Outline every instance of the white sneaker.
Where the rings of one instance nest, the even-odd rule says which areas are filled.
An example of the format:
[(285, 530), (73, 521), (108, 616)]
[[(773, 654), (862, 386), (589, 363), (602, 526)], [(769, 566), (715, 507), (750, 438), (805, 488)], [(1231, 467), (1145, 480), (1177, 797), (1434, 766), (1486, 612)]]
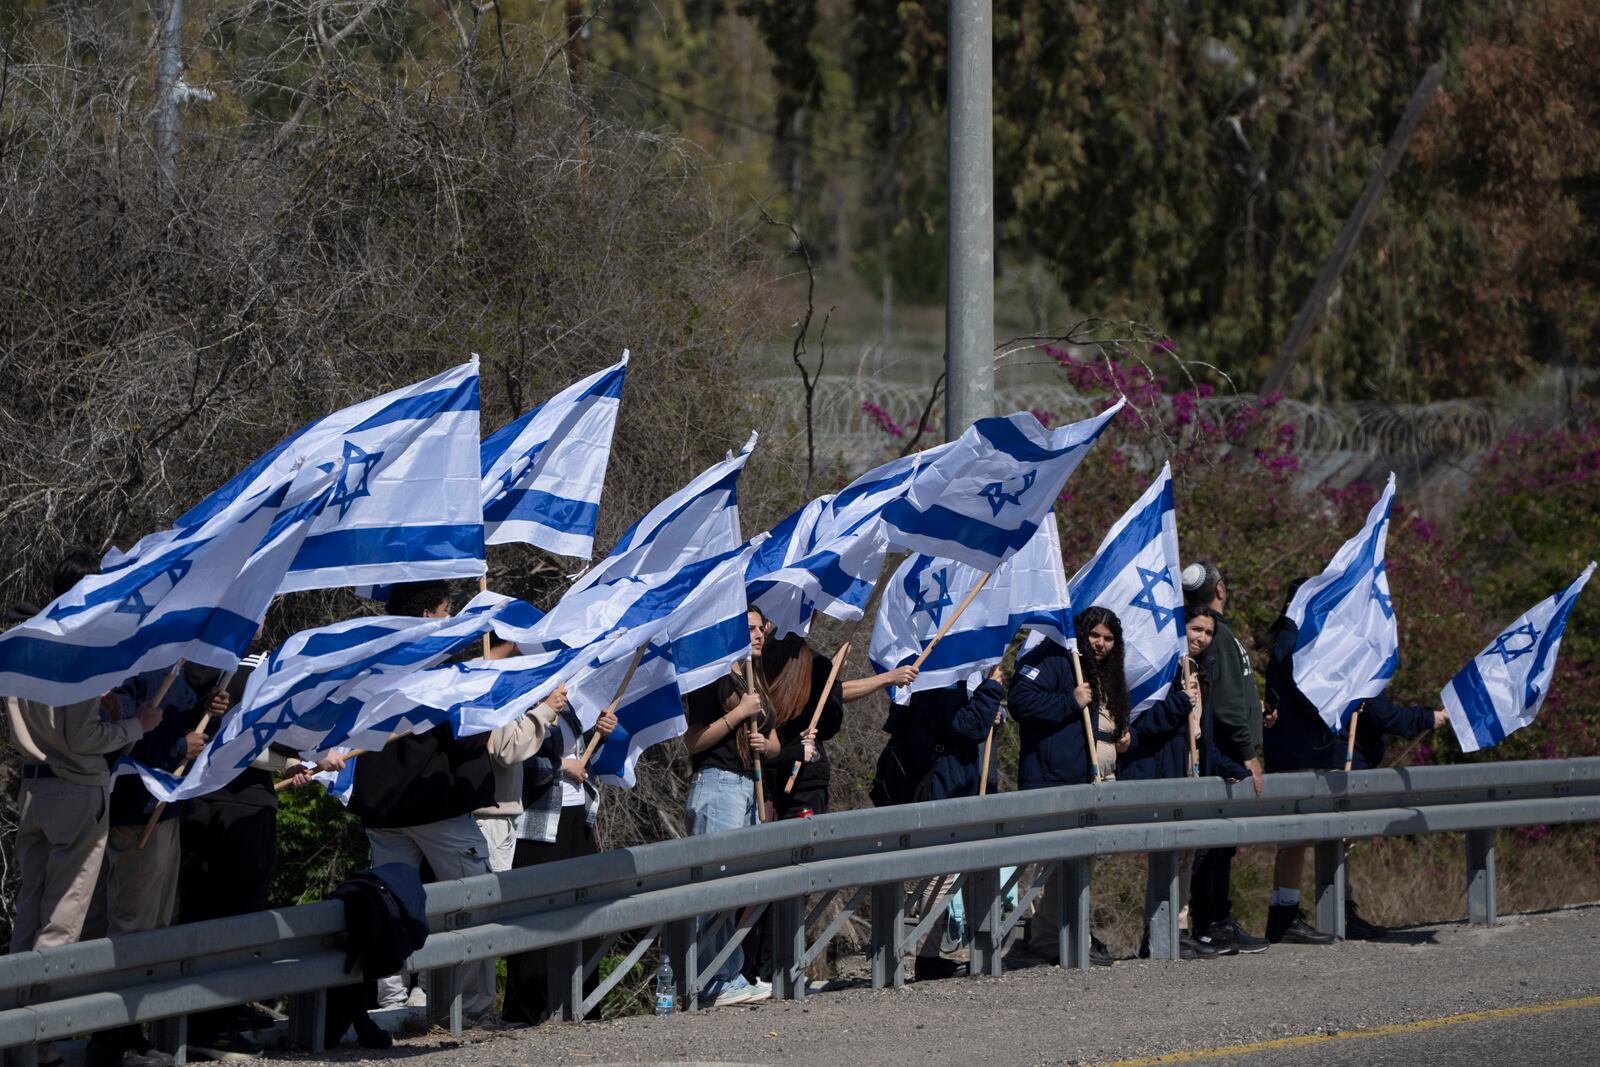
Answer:
[(426, 1008), (428, 1002), (426, 991), (419, 985), (411, 990), (403, 1003), (408, 1007), (417, 1008)]
[(748, 985), (749, 995), (747, 999), (752, 1002), (771, 999), (772, 993), (772, 987), (770, 983), (759, 979), (757, 981)]
[[(713, 999), (712, 1006), (716, 1007), (731, 1006), (750, 1002), (753, 998), (753, 987), (741, 978), (729, 984)], [(770, 996), (770, 986), (767, 986), (767, 995)]]

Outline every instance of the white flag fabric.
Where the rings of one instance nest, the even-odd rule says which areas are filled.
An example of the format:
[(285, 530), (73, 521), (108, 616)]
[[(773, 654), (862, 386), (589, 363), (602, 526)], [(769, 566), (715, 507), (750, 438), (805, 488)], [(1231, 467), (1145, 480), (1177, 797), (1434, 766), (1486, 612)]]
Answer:
[(1120, 620), (1123, 634), (1125, 673), (1132, 719), (1165, 697), (1180, 668), (1180, 659), (1187, 651), (1172, 475), (1167, 463), (1151, 486), (1115, 523), (1092, 558), (1069, 581), (1070, 600), (1078, 612), (1093, 605), (1112, 611)]
[(1398, 638), (1385, 567), (1386, 538), (1396, 478), (1391, 474), (1382, 495), (1370, 511), (1361, 531), (1342, 546), (1322, 574), (1305, 582), (1292, 599), (1285, 614), (1299, 629), (1293, 656), (1294, 682), (1335, 734), (1343, 733), (1351, 714), (1362, 701), (1384, 692), (1398, 668)]
[[(890, 690), (894, 703), (907, 704), (913, 692), (946, 688), (966, 681), (974, 689), (985, 673), (1001, 661), (1013, 636), (1024, 627), (1067, 648), (1074, 647), (1072, 616), (1055, 519), (1048, 513), (1032, 538), (1014, 555), (1001, 565), (925, 660), (913, 685)], [(981, 579), (985, 573), (969, 565), (919, 554), (906, 559), (893, 575), (881, 601), (868, 654), (875, 670), (881, 672), (912, 662)]]
[(687, 729), (681, 688), (676, 679), (677, 671), (667, 648), (652, 643), (639, 665), (624, 702), (617, 710), (617, 726), (601, 744), (590, 764), (590, 771), (604, 781), (630, 790), (636, 782), (635, 770), (639, 757), (649, 747), (683, 735)]
[(1441, 697), (1462, 752), (1470, 752), (1494, 746), (1511, 733), (1532, 723), (1547, 696), (1565, 627), (1576, 598), (1597, 566), (1592, 561), (1569, 586), (1543, 601), (1508, 626), (1444, 687)]
[(737, 502), (737, 481), (760, 435), (753, 432), (740, 452), (707, 469), (634, 523), (607, 556), (577, 579), (570, 590), (574, 593), (617, 577), (671, 571), (692, 560), (733, 550), (742, 543)]
[(761, 610), (779, 638), (792, 633), (807, 634), (816, 611), (845, 622), (860, 619), (882, 568), (888, 542), (881, 516), (886, 505), (904, 495), (917, 471), (952, 446), (946, 444), (881, 465), (837, 492), (813, 500), (781, 522), (752, 558), (747, 577), (749, 602)]
[[(178, 520), (179, 527), (191, 527), (278, 482), (303, 465), (333, 472), (337, 479), (328, 508), (307, 537), (282, 584), (281, 592), (484, 575), (485, 571), (480, 462), (478, 369), (476, 359), (435, 377), (313, 420), (269, 451)], [(111, 566), (121, 554), (113, 551), (104, 561)]]
[(619, 362), (568, 387), (483, 440), (481, 450), (484, 531), (486, 544), (527, 543), (561, 555), (590, 559), (600, 503), (629, 355), (625, 350)]
[(98, 575), (86, 577), (33, 618), (0, 634), (0, 692), (58, 706), (92, 699), (134, 675), (186, 661), (226, 671), (235, 669), (250, 645), (283, 576), (325, 506), (332, 507), (333, 475), (313, 469), (290, 475), (260, 495), (221, 510), (199, 525), (150, 536)]
[(904, 497), (890, 502), (883, 510), (891, 546), (963, 563), (990, 573), (1031, 538), (1067, 481), (1105, 427), (1127, 402), (1121, 400), (1095, 417), (1049, 431), (1028, 412), (979, 420), (946, 450), (916, 472)]
[(181, 779), (127, 760), (156, 798), (169, 803), (207, 794), (229, 783), (271, 744), (304, 752), (325, 752), (342, 747), (357, 747), (350, 742), (361, 703), (350, 696), (358, 685), (376, 676), (398, 677), (436, 665), (488, 633), (501, 618), (519, 627), (533, 624), (540, 614), (531, 604), (495, 593), (482, 592), (453, 617), (433, 618), (406, 616), (362, 617), (299, 632), (281, 644), (249, 678), (240, 703), (225, 716), (221, 726)]

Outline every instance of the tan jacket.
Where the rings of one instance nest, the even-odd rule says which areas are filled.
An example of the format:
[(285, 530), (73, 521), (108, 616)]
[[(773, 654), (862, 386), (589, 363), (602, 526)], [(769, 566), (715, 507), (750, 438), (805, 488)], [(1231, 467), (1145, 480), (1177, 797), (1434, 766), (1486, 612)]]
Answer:
[(522, 813), (523, 762), (539, 751), (549, 729), (556, 721), (559, 713), (546, 703), (540, 703), (516, 721), (493, 731), (490, 736), (488, 750), (494, 773), (494, 805), (478, 809), (473, 814), (479, 817), (507, 816), (512, 818)]
[(13, 743), (21, 755), (24, 764), (45, 764), (60, 779), (82, 785), (109, 785), (109, 771), (105, 754), (117, 752), (140, 739), (145, 732), (137, 719), (131, 718), (116, 722), (102, 720), (99, 699), (58, 707), (7, 696), (5, 704)]

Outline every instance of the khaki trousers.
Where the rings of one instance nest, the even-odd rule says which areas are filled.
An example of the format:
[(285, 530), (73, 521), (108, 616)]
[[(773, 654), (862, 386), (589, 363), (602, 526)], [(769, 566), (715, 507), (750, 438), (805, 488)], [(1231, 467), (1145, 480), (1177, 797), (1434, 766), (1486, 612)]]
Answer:
[(19, 798), (19, 825), (14, 849), (21, 877), (10, 945), (12, 953), (78, 942), (100, 870), (107, 840), (108, 785), (82, 785), (55, 778), (23, 780)]
[(171, 924), (175, 915), (181, 856), (179, 819), (170, 818), (158, 823), (145, 847), (139, 850), (138, 841), (144, 831), (144, 824), (110, 827), (104, 865), (85, 926), (87, 937), (112, 936), (164, 928)]

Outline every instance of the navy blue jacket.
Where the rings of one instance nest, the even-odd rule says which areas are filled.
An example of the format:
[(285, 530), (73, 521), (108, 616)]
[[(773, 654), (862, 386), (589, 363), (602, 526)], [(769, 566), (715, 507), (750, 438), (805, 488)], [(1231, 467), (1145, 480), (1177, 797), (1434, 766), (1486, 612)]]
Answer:
[(1086, 784), (1093, 780), (1081, 708), (1077, 706), (1071, 693), (1077, 683), (1069, 653), (1052, 641), (1046, 641), (1018, 658), (1007, 701), (1012, 717), (1018, 722), (1020, 737), (1018, 777), (1020, 789), (1033, 789), (1069, 784)]
[(892, 710), (888, 730), (898, 733), (903, 730), (915, 766), (931, 766), (927, 800), (978, 795), (981, 776), (982, 749), (1006, 690), (1001, 683), (987, 678), (969, 695), (965, 683), (951, 687), (914, 693), (908, 706)]
[[(1131, 747), (1118, 760), (1118, 780), (1132, 780), (1183, 777), (1188, 773), (1187, 725), (1192, 703), (1187, 693), (1175, 683), (1166, 698), (1149, 708), (1130, 724)], [(1201, 736), (1197, 743), (1201, 776), (1219, 775), (1238, 781), (1249, 776), (1248, 770), (1217, 747), (1212, 709), (1209, 703), (1202, 703)]]
[[(1264, 733), (1267, 768), (1272, 771), (1313, 770), (1343, 770), (1349, 734), (1332, 734), (1315, 707), (1298, 688), (1293, 679), (1293, 654), (1299, 631), (1293, 623), (1279, 619), (1266, 672), (1267, 703), (1278, 710), (1278, 722)], [(1385, 693), (1366, 701), (1358, 721), (1352, 767), (1359, 770), (1382, 766), (1386, 734), (1411, 737), (1433, 727), (1433, 712), (1430, 708), (1398, 705)]]

